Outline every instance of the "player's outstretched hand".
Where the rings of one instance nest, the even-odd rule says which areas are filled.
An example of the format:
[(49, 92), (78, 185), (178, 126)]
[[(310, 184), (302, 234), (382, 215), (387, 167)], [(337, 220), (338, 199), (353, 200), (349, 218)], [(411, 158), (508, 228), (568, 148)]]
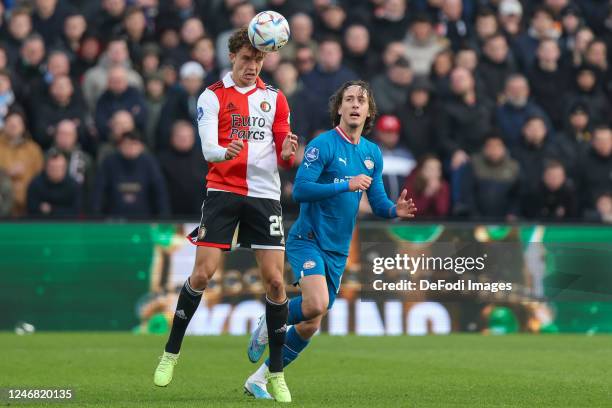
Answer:
[(243, 148), (243, 144), (242, 140), (232, 140), (228, 146), (226, 151), (225, 158), (226, 160), (230, 160), (238, 156), (241, 151)]
[(405, 218), (414, 218), (417, 209), (412, 199), (406, 199), (407, 194), (407, 190), (405, 188), (398, 199), (396, 209), (398, 217)]
[(359, 175), (354, 177), (350, 179), (349, 184), (349, 191), (353, 191), (352, 192), (360, 190), (363, 191), (367, 190), (370, 186), (372, 181), (372, 178), (366, 175), (362, 174)]
[(292, 133), (288, 133), (288, 134), (284, 140), (282, 145), (281, 158), (284, 160), (289, 160), (291, 156), (292, 156), (296, 153), (298, 146), (298, 136)]

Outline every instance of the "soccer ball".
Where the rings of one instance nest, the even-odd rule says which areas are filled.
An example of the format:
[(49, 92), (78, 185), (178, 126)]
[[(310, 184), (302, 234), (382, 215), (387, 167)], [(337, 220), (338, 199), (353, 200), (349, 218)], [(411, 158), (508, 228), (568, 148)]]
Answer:
[(279, 50), (288, 42), (290, 34), (289, 24), (283, 15), (274, 11), (264, 11), (257, 14), (250, 22), (248, 26), (248, 34), (250, 42), (255, 48), (263, 52), (273, 52)]

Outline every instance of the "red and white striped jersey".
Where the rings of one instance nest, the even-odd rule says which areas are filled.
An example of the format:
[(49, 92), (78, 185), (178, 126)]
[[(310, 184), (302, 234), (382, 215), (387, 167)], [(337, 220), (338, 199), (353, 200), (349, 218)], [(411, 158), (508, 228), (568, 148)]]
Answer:
[[(291, 166), (293, 159), (284, 162), (280, 156), (283, 141), (290, 130), (289, 119), (290, 113), (286, 98), (279, 90), (267, 85), (258, 77), (255, 85), (247, 88), (237, 88), (229, 72), (224, 78), (208, 87), (198, 98), (198, 126), (204, 157), (209, 163), (207, 186), (209, 190), (219, 190), (232, 192), (236, 194), (280, 200), (280, 182), (278, 166), (286, 167)], [(225, 160), (226, 147), (231, 141), (238, 139), (243, 140), (244, 148), (237, 157), (231, 160)]]

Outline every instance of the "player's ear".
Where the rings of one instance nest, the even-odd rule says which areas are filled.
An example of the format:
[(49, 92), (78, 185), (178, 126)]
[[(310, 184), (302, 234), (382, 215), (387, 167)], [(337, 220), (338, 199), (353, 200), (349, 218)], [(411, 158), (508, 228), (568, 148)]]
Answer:
[(235, 53), (231, 53), (230, 51), (229, 55), (230, 61), (232, 65), (233, 65), (235, 61), (236, 55)]

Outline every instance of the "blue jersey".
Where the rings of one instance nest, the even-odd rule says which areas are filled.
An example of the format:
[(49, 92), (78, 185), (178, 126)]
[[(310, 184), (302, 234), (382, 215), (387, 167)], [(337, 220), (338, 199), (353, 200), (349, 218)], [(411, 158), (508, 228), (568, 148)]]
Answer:
[(304, 158), (295, 178), (293, 193), (293, 198), (300, 203), (300, 215), (290, 231), (289, 237), (306, 238), (315, 239), (322, 250), (347, 255), (362, 195), (361, 191), (349, 192), (349, 182), (352, 177), (363, 174), (373, 178), (371, 185), (367, 192), (369, 202), (375, 214), (389, 219), (397, 216), (395, 204), (389, 200), (383, 185), (382, 174), (383, 165), (382, 154), (378, 146), (362, 136), (358, 144), (353, 144), (339, 127), (320, 135), (311, 141), (306, 148)]

